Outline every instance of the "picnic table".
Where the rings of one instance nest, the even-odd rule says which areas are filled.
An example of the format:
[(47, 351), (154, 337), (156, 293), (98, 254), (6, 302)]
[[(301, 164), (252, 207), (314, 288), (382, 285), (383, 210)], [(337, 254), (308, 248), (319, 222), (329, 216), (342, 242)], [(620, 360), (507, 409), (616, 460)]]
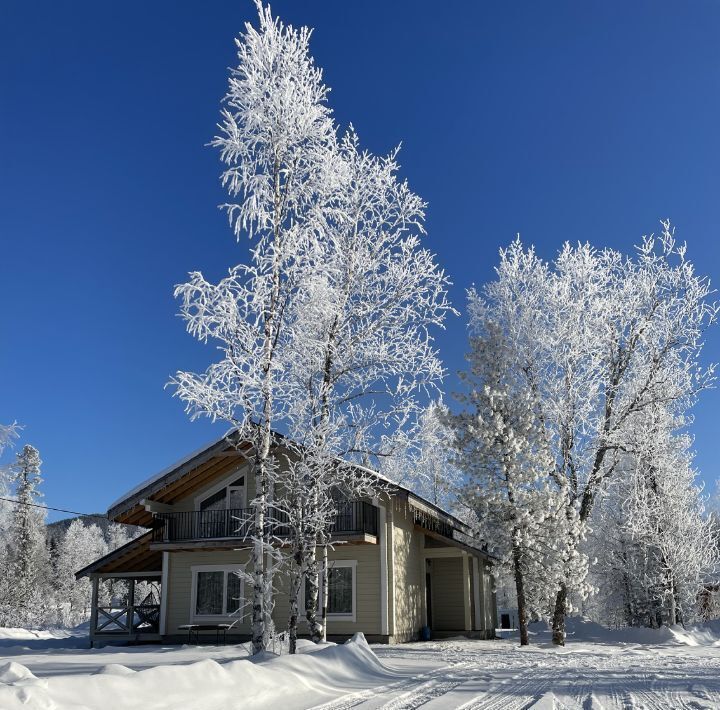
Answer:
[(192, 645), (194, 639), (196, 644), (200, 646), (200, 633), (207, 631), (216, 631), (216, 644), (220, 645), (222, 637), (222, 644), (226, 644), (226, 636), (227, 630), (231, 628), (233, 624), (221, 623), (217, 624), (187, 624), (181, 625), (177, 628), (182, 631), (188, 630), (188, 643)]

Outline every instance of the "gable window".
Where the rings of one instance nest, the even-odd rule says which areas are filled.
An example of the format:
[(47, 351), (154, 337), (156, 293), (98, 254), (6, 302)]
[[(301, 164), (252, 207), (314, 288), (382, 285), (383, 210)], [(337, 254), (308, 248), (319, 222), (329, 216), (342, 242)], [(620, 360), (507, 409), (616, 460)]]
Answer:
[[(329, 562), (328, 577), (328, 593), (327, 612), (329, 621), (335, 620), (356, 621), (356, 574), (357, 560), (337, 560)], [(300, 607), (305, 608), (305, 600), (308, 596), (309, 584), (306, 578), (304, 597)], [(321, 575), (320, 580), (321, 586), (318, 603), (322, 604), (323, 592)]]
[(246, 505), (246, 495), (245, 476), (241, 476), (228, 483), (224, 483), (220, 488), (214, 490), (208, 495), (198, 500), (198, 509), (201, 511), (207, 511), (233, 509), (243, 509)]
[(244, 588), (243, 582), (237, 573), (239, 565), (215, 566), (192, 566), (192, 614), (193, 618), (213, 616), (227, 616), (241, 610)]

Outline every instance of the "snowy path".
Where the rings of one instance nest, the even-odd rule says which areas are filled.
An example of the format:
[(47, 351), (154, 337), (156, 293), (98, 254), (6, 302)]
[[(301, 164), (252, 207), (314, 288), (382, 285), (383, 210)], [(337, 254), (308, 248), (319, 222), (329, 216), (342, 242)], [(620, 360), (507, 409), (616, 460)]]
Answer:
[[(465, 639), (369, 647), (362, 636), (341, 647), (330, 644), (319, 647), (303, 641), (299, 656), (265, 656), (248, 661), (241, 646), (149, 646), (93, 650), (78, 648), (78, 638), (57, 639), (15, 636), (0, 642), (0, 710), (175, 710), (181, 707), (191, 710), (307, 710), (314, 707), (323, 710), (521, 710), (645, 710), (720, 709), (720, 628), (698, 632), (660, 631), (605, 632), (586, 624), (565, 649), (554, 648), (542, 634), (534, 634), (534, 644), (522, 651), (515, 640), (475, 641)], [(630, 643), (646, 636), (657, 643)]]
[(600, 710), (640, 709), (653, 710), (720, 708), (720, 648), (629, 646), (614, 647), (597, 644), (578, 644), (559, 650), (543, 645), (521, 651), (514, 642), (448, 641), (389, 647), (374, 646), (373, 650), (387, 667), (408, 670), (408, 656), (420, 667), (424, 662), (436, 665), (441, 658), (446, 665), (412, 675), (398, 682), (351, 694), (321, 706), (322, 710), (412, 710), (416, 708), (431, 710), (458, 708), (465, 710), (565, 709)]

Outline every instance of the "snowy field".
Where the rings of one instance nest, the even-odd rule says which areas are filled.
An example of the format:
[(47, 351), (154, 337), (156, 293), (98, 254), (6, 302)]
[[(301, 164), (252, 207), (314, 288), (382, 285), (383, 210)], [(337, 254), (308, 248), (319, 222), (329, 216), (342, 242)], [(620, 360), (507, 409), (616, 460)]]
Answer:
[(0, 629), (0, 710), (160, 709), (225, 710), (236, 708), (281, 708), (285, 710), (319, 707), (325, 710), (384, 708), (388, 710), (458, 708), (483, 710), (523, 708), (640, 709), (720, 708), (720, 626), (681, 630), (611, 632), (592, 624), (573, 622), (567, 647), (563, 649), (552, 648), (547, 632), (536, 629), (531, 648), (521, 650), (514, 639), (483, 641), (456, 639), (391, 646), (368, 646), (361, 637), (342, 646), (302, 644), (302, 653), (296, 657), (268, 655), (251, 663), (241, 646), (183, 646), (86, 649), (86, 639), (58, 633)]

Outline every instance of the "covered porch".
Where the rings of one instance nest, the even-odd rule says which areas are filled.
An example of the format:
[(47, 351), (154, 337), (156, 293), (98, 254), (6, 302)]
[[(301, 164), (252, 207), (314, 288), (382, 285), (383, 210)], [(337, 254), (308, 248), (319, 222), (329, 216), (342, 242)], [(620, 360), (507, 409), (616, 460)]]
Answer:
[(151, 533), (146, 533), (76, 573), (76, 578), (89, 577), (92, 587), (92, 603), (89, 635), (91, 647), (109, 644), (138, 643), (159, 641), (164, 632), (163, 623), (166, 589), (163, 577), (163, 554), (150, 548)]
[(494, 637), (496, 625), (495, 596), (491, 567), (488, 558), (479, 551), (457, 543), (446, 544), (430, 537), (426, 537), (423, 557), (424, 573), (423, 579), (424, 609), (426, 626), (430, 628), (433, 638), (444, 638), (459, 635), (475, 638), (489, 639)]

